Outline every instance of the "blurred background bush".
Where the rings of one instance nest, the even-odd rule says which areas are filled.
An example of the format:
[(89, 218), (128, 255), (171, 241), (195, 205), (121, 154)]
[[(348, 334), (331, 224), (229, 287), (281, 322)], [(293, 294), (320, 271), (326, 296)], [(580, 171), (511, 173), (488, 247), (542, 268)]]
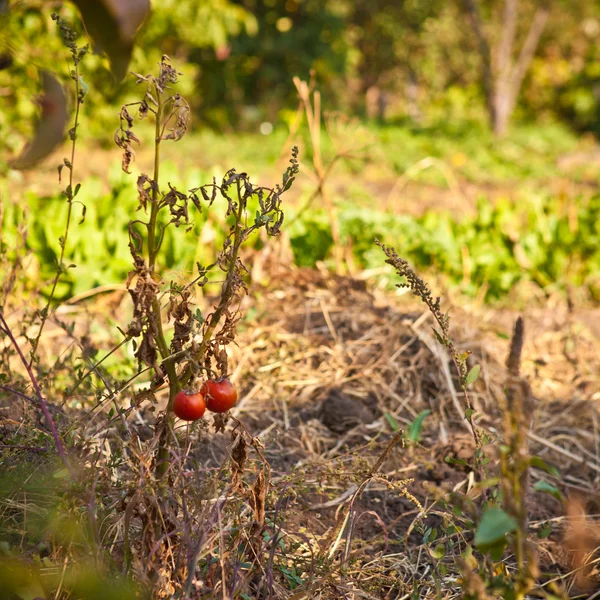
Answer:
[[(165, 0), (152, 3), (152, 16), (142, 29), (131, 67), (134, 72), (149, 73), (166, 52), (184, 74), (180, 93), (189, 96), (197, 117), (196, 124), (227, 132), (234, 127), (252, 129), (261, 121), (286, 122), (297, 104), (292, 75), (306, 80), (313, 69), (328, 108), (393, 121), (409, 119), (422, 125), (448, 119), (484, 120), (485, 100), (481, 82), (481, 54), (469, 20), (468, 1), (406, 0), (395, 2), (386, 0)], [(541, 39), (524, 82), (517, 109), (519, 118), (562, 121), (578, 131), (597, 132), (600, 106), (600, 5), (594, 0), (571, 2), (552, 1)], [(5, 134), (32, 115), (33, 108), (27, 91), (36, 92), (36, 69), (57, 65), (56, 59), (63, 51), (50, 15), (59, 7), (76, 22), (77, 11), (67, 3), (21, 0), (9, 3), (11, 16), (4, 25), (1, 44), (14, 48), (14, 65), (0, 72), (0, 90), (3, 100), (2, 125)], [(95, 113), (110, 115), (127, 99), (134, 81), (112, 88), (106, 59), (97, 55), (92, 66), (95, 92), (89, 99)], [(503, 33), (504, 0), (480, 1), (479, 11), (491, 50)], [(518, 14), (515, 55), (541, 2), (537, 0), (520, 0), (517, 5)], [(102, 134), (102, 119), (93, 119)]]

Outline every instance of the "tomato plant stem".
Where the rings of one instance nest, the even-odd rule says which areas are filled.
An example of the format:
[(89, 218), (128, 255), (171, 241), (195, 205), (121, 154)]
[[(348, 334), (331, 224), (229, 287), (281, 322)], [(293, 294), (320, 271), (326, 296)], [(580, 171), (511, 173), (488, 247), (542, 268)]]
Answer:
[(156, 234), (157, 220), (159, 209), (159, 183), (158, 181), (160, 169), (161, 129), (161, 122), (164, 105), (160, 91), (155, 84), (156, 95), (158, 104), (155, 116), (155, 134), (154, 157), (154, 172), (153, 176), (154, 184), (152, 192), (152, 197), (150, 219), (147, 226), (148, 230), (148, 253), (149, 269), (153, 275), (155, 266), (158, 249), (156, 245)]
[[(167, 373), (169, 382), (169, 400), (162, 424), (156, 466), (156, 474), (159, 479), (163, 477), (166, 471), (169, 451), (169, 433), (172, 429), (174, 423), (173, 410), (173, 404), (174, 398), (180, 388), (175, 367), (170, 358), (170, 351), (163, 331), (159, 298), (153, 298), (152, 303), (152, 310), (151, 317), (155, 322), (157, 334), (155, 339), (160, 354), (163, 360), (162, 364)], [(159, 200), (160, 153), (162, 137), (161, 124), (164, 105), (160, 89), (155, 84), (156, 97), (158, 104), (155, 116), (155, 129), (153, 185), (150, 217), (147, 225), (148, 235), (148, 263), (151, 276), (155, 277), (156, 259), (161, 245), (157, 243), (158, 214), (160, 209)]]

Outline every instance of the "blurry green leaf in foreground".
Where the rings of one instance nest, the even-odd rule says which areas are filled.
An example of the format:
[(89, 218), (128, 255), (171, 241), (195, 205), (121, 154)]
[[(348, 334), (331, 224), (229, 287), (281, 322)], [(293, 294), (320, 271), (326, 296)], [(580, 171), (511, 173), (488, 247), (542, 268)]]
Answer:
[(20, 598), (23, 600), (32, 600), (38, 597), (44, 597), (44, 590), (39, 581), (36, 573), (32, 572), (23, 562), (12, 558), (0, 560), (0, 589), (4, 598)]
[(513, 532), (517, 529), (517, 524), (516, 520), (499, 507), (491, 507), (486, 510), (483, 515), (476, 532), (474, 542), (478, 549), (482, 551), (486, 551), (497, 544), (504, 543), (506, 534)]
[(61, 588), (69, 593), (71, 598), (78, 598), (82, 600), (132, 600), (144, 598), (136, 588), (129, 580), (114, 573), (103, 573), (90, 565), (80, 564), (76, 567), (69, 568), (63, 573), (56, 569), (39, 570), (36, 565), (14, 558), (0, 559), (0, 598), (13, 598), (23, 600), (31, 600), (48, 597), (43, 590), (51, 590), (54, 598), (54, 590)]
[(11, 163), (12, 168), (22, 170), (31, 168), (50, 154), (58, 145), (62, 141), (68, 117), (66, 105), (67, 101), (63, 87), (54, 76), (44, 70), (41, 75), (43, 92), (40, 100), (41, 110), (41, 115), (36, 127), (33, 139), (23, 150), (20, 156)]
[(149, 0), (74, 0), (81, 12), (85, 27), (95, 44), (108, 55), (111, 62), (112, 71), (117, 81), (121, 81), (127, 73), (133, 47), (134, 38), (140, 26), (146, 18), (150, 11), (150, 5)]

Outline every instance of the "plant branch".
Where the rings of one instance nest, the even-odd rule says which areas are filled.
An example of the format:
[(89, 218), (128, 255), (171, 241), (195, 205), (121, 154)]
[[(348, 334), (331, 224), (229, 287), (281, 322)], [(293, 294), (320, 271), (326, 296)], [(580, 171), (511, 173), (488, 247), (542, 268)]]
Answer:
[(73, 190), (75, 153), (80, 110), (82, 101), (80, 97), (80, 83), (78, 61), (75, 61), (74, 79), (75, 83), (76, 103), (74, 122), (71, 138), (72, 138), (70, 164), (68, 165), (69, 171), (69, 183), (66, 191), (68, 207), (67, 212), (67, 217), (64, 234), (60, 241), (61, 250), (56, 273), (48, 300), (45, 307), (41, 312), (41, 320), (40, 327), (31, 348), (29, 366), (32, 365), (39, 343), (41, 336), (49, 315), (50, 308), (60, 277), (64, 271), (63, 263), (70, 226), (73, 204), (74, 195)]
[(158, 181), (160, 169), (160, 146), (162, 137), (161, 130), (161, 122), (163, 107), (162, 97), (157, 85), (155, 84), (158, 105), (155, 117), (154, 171), (153, 175), (154, 185), (152, 191), (152, 198), (150, 219), (147, 226), (148, 232), (148, 252), (149, 268), (152, 275), (154, 273), (157, 251), (156, 242), (156, 234), (157, 218), (159, 209), (158, 196), (159, 192), (158, 185)]
[[(237, 214), (235, 212), (235, 226), (232, 250), (225, 281), (219, 304), (214, 312), (213, 312), (197, 352), (194, 355), (194, 360), (199, 361), (205, 353), (211, 338), (233, 295), (234, 291), (234, 275), (240, 247), (244, 240), (240, 224), (241, 224), (243, 207), (240, 201)], [(190, 381), (192, 374), (191, 369), (187, 369), (181, 376), (182, 385), (186, 385)]]
[(502, 34), (501, 40), (498, 47), (497, 56), (498, 73), (501, 78), (511, 71), (511, 59), (516, 31), (517, 15), (517, 8), (518, 0), (505, 0), (504, 7)]
[(50, 427), (52, 435), (54, 439), (58, 453), (70, 473), (74, 473), (65, 451), (57, 431), (56, 426), (48, 408), (48, 405), (44, 397), (30, 365), (22, 351), (16, 339), (12, 333), (4, 317), (3, 313), (0, 312), (0, 320), (2, 324), (1, 330), (7, 335), (10, 340), (26, 370), (38, 398), (41, 409)]
[(548, 6), (544, 5), (537, 9), (523, 45), (516, 62), (513, 72), (512, 83), (515, 94), (520, 89), (522, 82), (534, 56), (540, 39), (549, 17), (549, 10)]

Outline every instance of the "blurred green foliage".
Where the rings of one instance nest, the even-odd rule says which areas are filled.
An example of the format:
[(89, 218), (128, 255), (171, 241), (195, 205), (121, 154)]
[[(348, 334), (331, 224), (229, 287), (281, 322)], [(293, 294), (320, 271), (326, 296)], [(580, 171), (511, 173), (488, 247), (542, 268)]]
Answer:
[[(419, 269), (433, 268), (469, 296), (477, 296), (483, 289), (485, 300), (492, 301), (504, 298), (521, 282), (533, 282), (546, 291), (561, 289), (568, 285), (587, 286), (597, 296), (600, 291), (600, 232), (597, 225), (600, 220), (600, 194), (586, 200), (532, 195), (527, 202), (514, 202), (504, 199), (494, 203), (483, 197), (478, 200), (476, 215), (459, 217), (451, 212), (431, 212), (422, 217), (401, 215), (348, 205), (341, 206), (339, 211), (343, 244), (351, 245), (357, 266), (365, 268), (381, 267), (380, 251), (372, 245), (375, 237), (385, 244), (394, 244), (399, 253)], [(296, 262), (308, 266), (327, 257), (333, 243), (325, 213), (313, 212), (311, 216), (295, 223), (290, 233)]]
[[(442, 119), (486, 122), (480, 79), (480, 57), (461, 2), (415, 0), (394, 3), (384, 0), (167, 0), (152, 3), (152, 15), (140, 32), (130, 68), (133, 72), (148, 73), (166, 52), (184, 75), (179, 89), (204, 122), (221, 129), (246, 127), (255, 129), (262, 120), (287, 121), (297, 101), (292, 76), (308, 79), (311, 69), (316, 73), (326, 107), (363, 113), (367, 89), (375, 86), (384, 92), (387, 118), (410, 118), (425, 126)], [(560, 119), (581, 130), (598, 131), (600, 106), (600, 54), (596, 42), (600, 24), (600, 5), (593, 0), (554, 3), (535, 61), (523, 87), (518, 110), (520, 117)], [(49, 14), (59, 8), (65, 18), (77, 26), (77, 11), (68, 3), (46, 3), (41, 0), (11, 1), (9, 17), (3, 19), (0, 35), (0, 56), (8, 48), (13, 54), (13, 64), (0, 72), (0, 88), (4, 102), (0, 123), (3, 145), (13, 151), (20, 139), (14, 136), (35, 113), (32, 99), (38, 88), (37, 73), (41, 67), (67, 72), (56, 59), (62, 48)], [(133, 80), (114, 87), (105, 56), (89, 58), (84, 76), (91, 84), (87, 102), (95, 118), (90, 122), (95, 136), (100, 141), (111, 138), (104, 124), (132, 94)], [(488, 23), (501, 23), (502, 1), (494, 0), (482, 4)], [(520, 17), (518, 36), (539, 0), (519, 0)]]
[[(494, 200), (480, 196), (475, 212), (430, 211), (423, 216), (402, 215), (401, 209), (374, 208), (370, 193), (356, 182), (338, 203), (342, 242), (351, 249), (357, 267), (374, 268), (381, 266), (381, 255), (373, 243), (375, 238), (394, 246), (419, 269), (433, 269), (466, 294), (473, 296), (480, 294), (483, 286), (487, 301), (503, 299), (520, 282), (532, 282), (546, 291), (562, 289), (567, 285), (587, 286), (595, 294), (599, 294), (600, 252), (600, 195), (570, 196), (553, 194), (549, 189), (521, 190), (512, 198), (505, 196)], [(123, 175), (116, 161), (109, 169), (108, 186), (99, 178), (87, 178), (77, 198), (87, 206), (85, 221), (70, 228), (69, 246), (73, 249), (68, 262), (76, 265), (63, 276), (58, 291), (58, 297), (69, 297), (100, 285), (123, 282), (131, 266), (128, 244), (127, 222), (136, 217), (137, 199), (134, 177)], [(2, 244), (8, 249), (14, 246), (17, 226), (25, 218), (29, 230), (28, 245), (39, 262), (37, 280), (50, 281), (55, 270), (66, 210), (65, 199), (59, 196), (39, 197), (29, 192), (26, 204), (7, 201)], [(216, 208), (192, 215), (193, 225), (190, 231), (168, 228), (161, 256), (170, 278), (190, 279), (197, 261), (206, 264), (213, 260), (227, 224), (217, 216), (221, 212)], [(290, 237), (296, 264), (312, 267), (316, 262), (329, 260), (333, 242), (326, 212), (318, 203), (295, 219), (294, 208), (288, 208), (285, 229)], [(489, 157), (483, 145), (471, 169), (476, 179), (487, 172), (488, 181), (512, 175), (516, 178), (546, 175), (547, 163), (521, 160), (528, 150), (508, 140), (515, 158), (512, 165), (502, 161), (502, 148), (490, 149)], [(212, 174), (191, 166), (184, 173), (175, 162), (166, 162), (161, 178), (187, 190), (212, 179)], [(420, 148), (418, 134), (413, 138), (403, 136), (403, 145), (443, 155), (447, 144), (455, 153), (458, 148), (443, 137), (425, 136), (427, 148)], [(547, 141), (539, 140), (540, 152), (553, 142), (555, 133), (550, 129)], [(401, 129), (388, 131), (396, 146)], [(191, 146), (206, 144), (192, 137)], [(5, 199), (11, 196), (7, 186), (2, 192)], [(393, 165), (401, 172), (405, 164)]]
[[(57, 288), (56, 297), (64, 299), (99, 285), (124, 282), (133, 265), (129, 251), (128, 222), (137, 218), (138, 201), (135, 178), (121, 173), (120, 164), (114, 162), (109, 173), (109, 190), (100, 178), (88, 177), (77, 198), (86, 208), (85, 219), (72, 227), (69, 233), (69, 245), (72, 249), (67, 265), (72, 265), (63, 276)], [(15, 247), (18, 225), (25, 221), (28, 229), (28, 247), (33, 250), (39, 271), (38, 280), (47, 281), (53, 277), (60, 252), (59, 239), (64, 233), (67, 209), (65, 198), (59, 194), (42, 197), (29, 192), (26, 197), (27, 203), (5, 202), (3, 246), (9, 249)], [(165, 267), (172, 271), (180, 271), (183, 277), (188, 277), (194, 270), (194, 259), (201, 260), (205, 258), (198, 250), (201, 228), (206, 222), (207, 214), (194, 214), (194, 225), (191, 231), (185, 232), (181, 229), (167, 228), (161, 252)], [(189, 189), (211, 180), (207, 175), (197, 170), (190, 170), (183, 184)], [(166, 162), (163, 166), (161, 181), (182, 181), (175, 163)], [(10, 189), (0, 190), (4, 198), (10, 199)], [(223, 234), (221, 229), (215, 234), (217, 243)], [(83, 217), (81, 212), (75, 217)]]
[[(83, 484), (72, 481), (63, 465), (55, 460), (36, 459), (35, 471), (28, 461), (19, 460), (19, 449), (4, 452), (1, 463), (0, 488), (0, 501), (4, 506), (0, 520), (0, 599), (31, 600), (41, 598), (68, 597), (74, 600), (130, 600), (147, 597), (127, 577), (100, 567), (101, 561), (95, 561), (94, 556), (98, 551), (93, 544), (85, 516), (85, 509), (80, 506), (79, 498), (84, 490)], [(56, 550), (62, 546), (69, 548), (69, 562), (56, 554)]]
[[(68, 81), (68, 63), (57, 59), (66, 54), (50, 14), (59, 10), (64, 18), (83, 36), (83, 30), (77, 9), (69, 3), (48, 3), (41, 0), (31, 0), (26, 2), (11, 2), (9, 12), (0, 21), (0, 55), (9, 52), (13, 60), (8, 68), (0, 70), (0, 89), (5, 101), (0, 116), (0, 146), (12, 153), (22, 142), (22, 134), (30, 132), (36, 109), (34, 99), (39, 89), (38, 74), (41, 69), (49, 69)], [(243, 31), (250, 35), (257, 34), (257, 22), (255, 17), (229, 0), (168, 0), (152, 3), (152, 16), (143, 27), (134, 50), (130, 67), (131, 71), (144, 74), (153, 71), (164, 53), (171, 55), (183, 76), (177, 90), (190, 100), (193, 107), (198, 108), (203, 97), (197, 93), (197, 81), (200, 71), (199, 63), (192, 60), (192, 55), (205, 47), (222, 48), (230, 37), (238, 35)], [(136, 80), (129, 76), (120, 84), (115, 86), (108, 59), (103, 55), (95, 55), (87, 58), (82, 77), (91, 88), (86, 98), (86, 111), (94, 117), (86, 123), (86, 130), (102, 143), (112, 139), (114, 118), (123, 103), (131, 100)], [(80, 44), (86, 43), (82, 36)]]
[[(407, 177), (433, 186), (448, 186), (447, 172), (434, 168), (410, 172), (421, 159), (443, 160), (459, 179), (480, 184), (533, 180), (532, 186), (555, 175), (556, 158), (577, 148), (577, 140), (557, 121), (562, 119), (580, 129), (596, 130), (599, 102), (600, 54), (593, 40), (600, 29), (600, 7), (587, 0), (573, 8), (556, 2), (540, 51), (527, 80), (519, 109), (522, 116), (539, 116), (538, 122), (515, 127), (505, 139), (495, 140), (487, 129), (478, 77), (478, 58), (459, 3), (411, 1), (394, 4), (380, 0), (169, 0), (153, 3), (153, 14), (141, 32), (131, 66), (134, 72), (148, 73), (166, 52), (184, 75), (177, 87), (204, 121), (221, 128), (236, 127), (235, 139), (204, 134), (184, 139), (163, 172), (164, 179), (189, 189), (210, 180), (208, 168), (229, 169), (232, 144), (243, 168), (275, 163), (295, 110), (294, 74), (306, 79), (314, 69), (326, 105), (360, 112), (367, 87), (379, 86), (390, 94), (388, 123), (370, 124), (378, 143), (363, 163), (346, 163), (344, 177), (353, 177), (362, 167), (383, 169), (385, 178)], [(457, 216), (443, 212), (417, 217), (373, 209), (372, 192), (355, 176), (340, 205), (340, 222), (345, 243), (351, 246), (357, 266), (372, 267), (382, 262), (372, 243), (375, 236), (394, 246), (419, 268), (434, 267), (472, 296), (484, 285), (487, 299), (500, 299), (519, 281), (533, 281), (543, 288), (571, 283), (598, 286), (592, 275), (598, 270), (598, 196), (565, 199), (544, 188), (516, 196), (527, 201), (480, 198), (476, 215)], [(87, 206), (85, 222), (71, 228), (69, 246), (74, 250), (68, 261), (74, 265), (61, 279), (56, 296), (65, 298), (102, 284), (123, 282), (130, 267), (127, 227), (137, 208), (134, 178), (124, 178), (115, 164), (107, 180), (87, 177), (77, 199)], [(58, 6), (35, 0), (15, 3), (0, 35), (0, 54), (8, 49), (14, 58), (11, 66), (0, 71), (0, 89), (5, 104), (0, 114), (0, 140), (9, 153), (15, 152), (30, 129), (36, 109), (33, 101), (39, 68), (48, 68), (67, 76), (56, 57), (65, 54), (49, 13)], [(7, 182), (1, 183), (5, 209), (2, 245), (5, 250), (14, 247), (17, 226), (25, 219), (29, 232), (28, 243), (39, 261), (37, 280), (52, 279), (65, 220), (66, 204), (58, 194), (41, 197), (29, 192), (26, 207)], [(85, 143), (108, 143), (113, 135), (119, 105), (131, 99), (134, 77), (114, 88), (106, 57), (95, 55), (86, 60), (84, 76), (90, 87), (84, 106), (85, 123), (79, 134)], [(211, 261), (225, 224), (203, 214), (196, 215), (190, 233), (167, 231), (163, 256), (167, 270), (187, 276), (197, 262)], [(318, 207), (294, 222), (289, 232), (297, 264), (310, 265), (329, 258), (332, 241), (327, 216)], [(243, 136), (239, 128), (254, 128), (265, 118), (280, 122), (271, 137)], [(69, 21), (78, 24), (77, 11), (67, 2), (59, 9)], [(306, 131), (300, 130), (306, 164), (311, 154)], [(332, 155), (331, 142), (323, 137), (323, 153)], [(492, 1), (485, 11), (496, 12), (502, 3)], [(522, 0), (527, 13), (536, 0)]]

